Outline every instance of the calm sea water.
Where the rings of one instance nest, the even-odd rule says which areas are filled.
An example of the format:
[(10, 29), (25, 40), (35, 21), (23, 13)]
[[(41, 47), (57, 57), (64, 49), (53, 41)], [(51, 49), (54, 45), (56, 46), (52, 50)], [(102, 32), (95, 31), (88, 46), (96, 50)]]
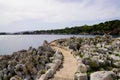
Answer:
[(18, 51), (22, 49), (27, 49), (31, 46), (35, 48), (37, 48), (37, 47), (42, 45), (45, 39), (46, 40), (49, 42), (52, 41), (56, 39), (63, 38), (67, 38), (75, 36), (78, 37), (95, 37), (92, 35), (0, 35), (0, 55), (8, 54), (12, 54), (13, 52)]

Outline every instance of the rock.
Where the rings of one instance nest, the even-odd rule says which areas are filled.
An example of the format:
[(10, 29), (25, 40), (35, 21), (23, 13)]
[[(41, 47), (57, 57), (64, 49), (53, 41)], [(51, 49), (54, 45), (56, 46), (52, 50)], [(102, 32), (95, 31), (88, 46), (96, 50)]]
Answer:
[(43, 44), (43, 49), (44, 51), (48, 51), (53, 52), (53, 50), (49, 45), (49, 43), (45, 40)]
[(51, 67), (51, 68), (53, 71), (53, 73), (57, 70), (58, 66), (57, 64), (53, 64)]
[(84, 54), (83, 58), (90, 58), (90, 54), (86, 53), (87, 54)]
[(103, 48), (99, 48), (97, 51), (97, 52), (102, 54), (106, 54), (107, 50), (108, 49)]
[(12, 77), (11, 76), (10, 80), (22, 80), (21, 77), (20, 77), (17, 75)]
[(3, 80), (9, 80), (9, 76), (8, 78), (7, 74), (4, 74)]
[(21, 64), (17, 64), (15, 67), (15, 73), (20, 76), (22, 76), (23, 66), (25, 65)]
[(62, 61), (58, 59), (56, 59), (56, 61), (55, 59), (53, 63), (57, 64), (59, 67)]
[(87, 72), (87, 68), (85, 64), (78, 64), (77, 72), (79, 72), (83, 73)]
[(25, 80), (30, 80), (31, 78), (31, 76), (27, 74), (25, 78)]
[(111, 55), (109, 56), (115, 61), (119, 61), (120, 59), (120, 57), (119, 56)]
[(100, 67), (100, 65), (97, 57), (95, 55), (94, 58), (91, 60), (89, 64), (91, 68), (96, 68)]
[(87, 78), (87, 74), (85, 73), (76, 73), (75, 76), (75, 80), (89, 80)]
[(53, 69), (53, 74), (61, 64), (62, 61), (58, 59), (56, 60), (54, 60), (53, 65), (52, 64), (51, 69)]
[(46, 74), (45, 74), (41, 75), (41, 77), (37, 80), (47, 80), (48, 79)]
[(101, 59), (98, 60), (100, 66), (105, 66), (105, 61)]
[(82, 58), (81, 58), (78, 56), (76, 56), (77, 64), (83, 63), (82, 62)]
[(63, 45), (61, 44), (63, 43), (67, 40), (65, 39), (59, 39), (58, 41), (57, 39), (57, 44), (59, 45)]
[(101, 47), (101, 44), (98, 43), (96, 46), (97, 47)]
[(97, 52), (93, 52), (92, 55), (95, 56), (99, 55), (99, 53)]
[(48, 43), (45, 39), (43, 45), (44, 46), (48, 46)]
[(47, 69), (51, 68), (53, 65), (53, 63), (47, 63), (46, 66)]
[(3, 70), (4, 75), (5, 74), (9, 73), (8, 72), (8, 71), (5, 67)]
[(113, 50), (112, 46), (110, 45), (106, 45), (105, 47), (109, 50)]
[(53, 69), (49, 69), (45, 74), (46, 74), (47, 78), (51, 78), (53, 76), (54, 72), (54, 70)]
[(83, 58), (82, 61), (85, 65), (89, 65), (91, 61), (91, 59), (89, 58), (85, 59), (87, 58)]
[(77, 60), (77, 64), (83, 64), (82, 59), (80, 60), (81, 59)]
[(63, 59), (62, 53), (57, 50), (55, 54), (54, 55), (54, 59), (58, 59), (62, 60), (62, 57)]
[(18, 51), (22, 53), (23, 52), (27, 52), (27, 50), (23, 49), (22, 50)]
[(115, 67), (116, 67), (120, 68), (120, 61), (113, 63)]
[(50, 59), (49, 57), (50, 61), (54, 60), (54, 57), (50, 57)]
[(114, 80), (115, 76), (116, 76), (114, 72), (110, 71), (97, 71), (99, 72), (95, 72), (90, 75), (90, 80)]
[(75, 43), (70, 43), (69, 45), (69, 49), (72, 49), (76, 51), (77, 50), (81, 47), (80, 46), (78, 42), (73, 42)]
[(37, 74), (38, 71), (37, 70), (34, 66), (31, 71), (31, 74)]

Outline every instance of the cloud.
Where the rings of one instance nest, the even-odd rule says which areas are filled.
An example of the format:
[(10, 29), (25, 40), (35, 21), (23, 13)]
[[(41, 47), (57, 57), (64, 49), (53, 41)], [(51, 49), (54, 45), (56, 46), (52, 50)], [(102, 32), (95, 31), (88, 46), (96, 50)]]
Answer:
[(27, 20), (37, 20), (44, 23), (68, 23), (78, 21), (85, 21), (98, 20), (116, 18), (120, 17), (120, 7), (119, 9), (120, 1), (118, 0), (0, 0), (0, 25), (8, 25), (13, 24), (17, 22), (21, 22)]

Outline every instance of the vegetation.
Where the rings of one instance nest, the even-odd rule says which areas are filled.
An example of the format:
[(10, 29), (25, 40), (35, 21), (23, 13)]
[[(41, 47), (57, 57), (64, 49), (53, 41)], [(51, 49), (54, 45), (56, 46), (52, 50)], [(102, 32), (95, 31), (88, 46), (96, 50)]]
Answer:
[[(43, 30), (29, 31), (20, 32), (14, 33), (12, 33), (16, 35), (23, 34), (105, 34), (116, 35), (120, 35), (120, 20), (113, 20), (111, 21), (105, 21), (107, 22), (97, 24), (91, 25), (75, 26), (70, 28), (68, 27), (64, 28), (66, 29), (62, 29), (48, 30)], [(2, 35), (11, 34), (9, 33), (0, 33)]]
[(106, 34), (104, 33), (115, 35), (120, 35), (120, 20), (114, 20), (110, 21), (106, 21), (106, 22), (93, 25), (90, 26), (86, 25), (81, 26), (77, 26), (70, 28), (67, 27), (64, 29), (48, 30), (44, 31), (46, 30), (40, 31), (35, 31), (32, 33), (39, 34), (43, 33), (44, 34), (49, 33), (53, 34), (51, 33), (58, 34), (81, 34), (85, 33), (92, 34)]

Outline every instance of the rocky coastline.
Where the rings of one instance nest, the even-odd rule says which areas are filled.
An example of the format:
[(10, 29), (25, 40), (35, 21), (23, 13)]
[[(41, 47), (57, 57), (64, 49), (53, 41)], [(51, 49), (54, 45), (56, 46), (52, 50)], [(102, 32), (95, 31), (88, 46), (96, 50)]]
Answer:
[[(70, 51), (74, 58), (76, 59), (78, 67), (76, 72), (74, 75), (74, 80), (120, 80), (120, 39), (116, 39), (112, 38), (113, 37), (109, 35), (105, 35), (103, 36), (97, 36), (93, 38), (88, 38), (74, 37), (63, 39), (59, 39), (54, 41), (57, 47), (63, 48)], [(61, 52), (52, 48), (47, 41), (44, 41), (43, 45), (37, 48), (38, 49), (30, 47), (29, 48), (28, 50), (22, 50), (15, 52), (11, 55), (0, 55), (0, 80), (52, 80), (53, 76), (61, 64), (62, 66), (63, 58), (64, 57)]]
[(46, 80), (52, 77), (53, 77), (53, 75), (56, 71), (59, 66), (61, 65), (63, 56), (62, 56), (61, 52), (57, 51), (53, 49), (49, 46), (47, 41), (44, 41), (43, 46), (38, 47), (38, 49), (36, 49), (31, 47), (30, 46), (28, 50), (22, 50), (15, 52), (11, 55), (0, 55), (0, 80)]
[(108, 35), (105, 35), (101, 36), (97, 36), (94, 38), (86, 38), (72, 37), (68, 39), (60, 39), (55, 41), (57, 45), (71, 51), (71, 53), (77, 61), (78, 68), (75, 74), (75, 80), (120, 80), (120, 41), (119, 37), (118, 39), (112, 38), (112, 36)]

